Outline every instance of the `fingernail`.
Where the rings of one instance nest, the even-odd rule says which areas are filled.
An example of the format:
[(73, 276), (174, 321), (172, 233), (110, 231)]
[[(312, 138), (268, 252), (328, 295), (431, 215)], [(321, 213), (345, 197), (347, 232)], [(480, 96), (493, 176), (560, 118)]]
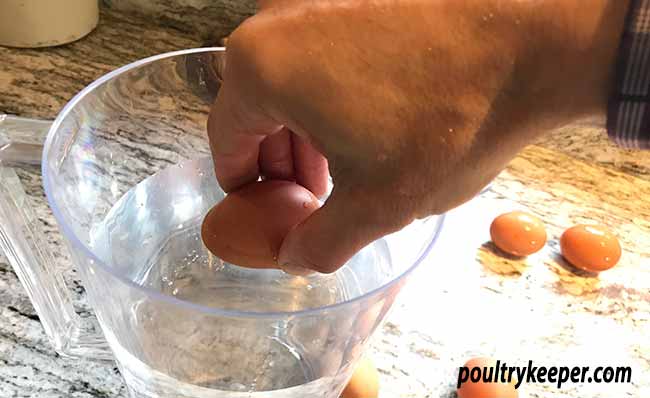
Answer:
[(285, 239), (282, 244), (278, 254), (278, 258), (277, 262), (279, 266), (285, 273), (297, 276), (303, 276), (303, 277), (311, 275), (316, 272), (299, 265), (295, 265), (295, 261), (292, 260), (294, 257), (290, 248), (295, 241), (296, 240), (291, 238), (296, 236), (290, 233)]
[(289, 274), (297, 276), (303, 276), (303, 277), (311, 275), (315, 273), (314, 271), (301, 267), (291, 266), (293, 265), (287, 264), (280, 264), (280, 269), (286, 273)]
[(282, 271), (286, 273), (291, 275), (305, 277), (314, 274), (315, 272), (311, 270), (304, 268), (300, 267), (296, 267), (288, 265), (283, 265), (279, 267), (281, 267)]

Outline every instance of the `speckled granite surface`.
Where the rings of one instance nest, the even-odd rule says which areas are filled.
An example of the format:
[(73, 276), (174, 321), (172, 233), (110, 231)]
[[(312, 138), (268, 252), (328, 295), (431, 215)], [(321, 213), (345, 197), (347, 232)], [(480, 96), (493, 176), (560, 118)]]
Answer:
[[(650, 395), (650, 171), (650, 153), (623, 151), (609, 144), (602, 130), (594, 123), (570, 127), (547, 136), (525, 150), (496, 180), (488, 192), (450, 214), (437, 249), (411, 280), (382, 329), (375, 335), (370, 352), (382, 375), (382, 398), (412, 398), (455, 397), (452, 386), (457, 378), (456, 368), (470, 355), (492, 355), (511, 362), (534, 360), (540, 365), (629, 366), (633, 369), (632, 384), (567, 385), (560, 390), (551, 385), (524, 385), (521, 397), (644, 397)], [(204, 34), (169, 24), (162, 27), (149, 20), (116, 10), (104, 11), (98, 29), (82, 41), (58, 48), (38, 50), (0, 49), (0, 112), (43, 118), (53, 118), (66, 101), (87, 84), (108, 71), (129, 62), (153, 54), (200, 45), (205, 39)], [(34, 311), (10, 266), (0, 257), (0, 397), (128, 397), (120, 376), (112, 364), (59, 357), (51, 348)], [(625, 251), (620, 266), (596, 278), (570, 272), (560, 258), (557, 241), (563, 229), (576, 222), (596, 221), (611, 227), (620, 236)], [(517, 207), (528, 208), (548, 224), (549, 243), (543, 251), (523, 261), (505, 260), (495, 255), (488, 244), (487, 228), (494, 214)], [(61, 263), (67, 263), (53, 219), (44, 205), (37, 168), (24, 168), (19, 174), (37, 210), (49, 242), (61, 253)], [(75, 291), (75, 304), (80, 312), (87, 311), (82, 287), (76, 283), (75, 270), (68, 270), (66, 278)]]
[(131, 13), (135, 12), (166, 26), (183, 31), (201, 35), (206, 40), (225, 36), (244, 19), (256, 11), (256, 0), (102, 0), (104, 5), (114, 10), (125, 11)]

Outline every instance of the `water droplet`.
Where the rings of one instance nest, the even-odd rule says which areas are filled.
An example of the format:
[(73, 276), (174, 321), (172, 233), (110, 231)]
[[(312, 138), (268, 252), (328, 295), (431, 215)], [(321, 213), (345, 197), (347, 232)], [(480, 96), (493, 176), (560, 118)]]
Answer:
[(453, 128), (449, 128), (448, 130), (450, 133), (454, 132), (454, 129)]

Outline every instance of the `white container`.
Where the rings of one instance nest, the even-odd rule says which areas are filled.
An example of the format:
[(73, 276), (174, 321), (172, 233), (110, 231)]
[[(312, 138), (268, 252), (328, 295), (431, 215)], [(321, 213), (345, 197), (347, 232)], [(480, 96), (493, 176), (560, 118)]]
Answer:
[(0, 0), (0, 45), (14, 47), (34, 48), (60, 45), (74, 41), (86, 35), (96, 27), (99, 15), (98, 0)]

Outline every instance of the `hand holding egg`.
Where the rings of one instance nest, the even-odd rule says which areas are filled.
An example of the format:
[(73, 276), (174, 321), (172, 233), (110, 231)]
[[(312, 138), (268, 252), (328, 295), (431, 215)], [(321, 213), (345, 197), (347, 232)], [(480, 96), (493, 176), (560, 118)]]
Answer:
[(319, 200), (308, 190), (292, 182), (277, 180), (268, 180), (249, 184), (230, 194), (209, 211), (203, 222), (201, 234), (204, 243), (211, 253), (225, 261), (240, 266), (254, 268), (279, 268), (277, 260), (282, 242), (292, 228), (304, 220), (321, 206)]

